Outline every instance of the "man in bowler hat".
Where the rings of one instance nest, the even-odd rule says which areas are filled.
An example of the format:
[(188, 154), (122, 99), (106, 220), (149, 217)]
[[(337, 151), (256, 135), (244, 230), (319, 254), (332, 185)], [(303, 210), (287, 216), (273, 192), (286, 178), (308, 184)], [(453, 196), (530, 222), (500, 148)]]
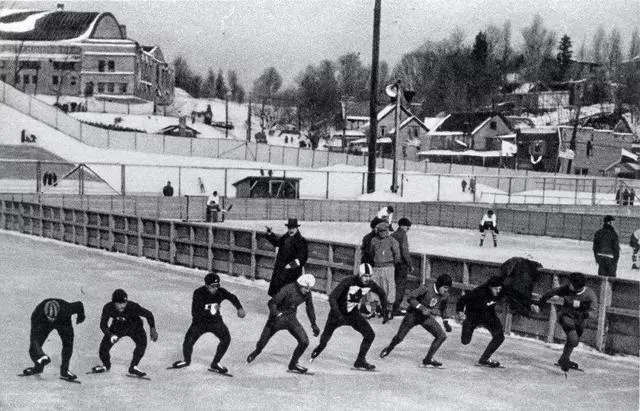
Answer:
[(303, 268), (307, 260), (308, 254), (308, 249), (307, 242), (298, 229), (300, 226), (296, 218), (289, 218), (286, 226), (288, 230), (284, 235), (279, 236), (272, 232), (271, 227), (266, 227), (267, 233), (267, 239), (273, 246), (278, 248), (272, 276), (268, 291), (268, 295), (272, 297), (276, 295), (281, 288), (287, 284), (295, 282), (303, 273)]

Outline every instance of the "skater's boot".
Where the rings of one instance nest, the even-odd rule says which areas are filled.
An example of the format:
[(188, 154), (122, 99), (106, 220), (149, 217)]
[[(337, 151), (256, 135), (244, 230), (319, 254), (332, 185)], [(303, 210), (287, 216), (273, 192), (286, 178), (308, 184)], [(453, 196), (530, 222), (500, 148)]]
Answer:
[(35, 367), (41, 370), (42, 373), (42, 371), (46, 365), (48, 365), (51, 361), (50, 357), (46, 355), (42, 355), (36, 362), (37, 363)]
[(354, 368), (362, 369), (364, 370), (371, 371), (375, 369), (375, 365), (369, 363), (364, 359), (357, 359), (354, 364)]
[(255, 351), (254, 351), (248, 355), (245, 362), (250, 363), (255, 360), (255, 359), (258, 355), (259, 354)]
[(421, 365), (426, 366), (441, 367), (443, 364), (440, 362), (432, 359), (424, 358)]
[(500, 363), (498, 361), (494, 361), (489, 359), (480, 359), (479, 362), (480, 365), (483, 365), (491, 368), (495, 368), (500, 367)]
[(633, 263), (632, 268), (633, 269), (640, 269), (640, 267), (637, 263)]
[(570, 362), (570, 361), (563, 358), (562, 358), (558, 360), (558, 364), (563, 372), (566, 372), (570, 370), (571, 369)]
[(493, 244), (494, 242), (494, 247), (497, 247), (497, 240), (494, 240)]
[(308, 369), (296, 363), (294, 364), (289, 364), (288, 368), (290, 372), (291, 371), (303, 374), (307, 372), (308, 370)]
[(485, 240), (481, 239), (479, 245), (480, 246), (482, 247), (483, 245), (483, 241)]
[(95, 373), (102, 373), (108, 371), (109, 371), (110, 367), (102, 365), (97, 365), (92, 368), (92, 372)]
[(222, 366), (218, 363), (212, 362), (210, 366), (211, 369), (221, 374), (225, 374), (228, 373), (228, 369), (226, 367)]
[(190, 363), (183, 360), (178, 360), (180, 361), (177, 361), (172, 364), (172, 368), (181, 368), (186, 367), (190, 365)]
[(380, 353), (380, 358), (384, 358), (388, 356), (391, 353), (392, 349), (390, 346), (386, 346)]
[(130, 366), (128, 371), (129, 373), (138, 377), (142, 377), (146, 376), (146, 373), (142, 371), (136, 366)]
[(309, 361), (312, 362), (320, 355), (320, 351), (319, 351), (316, 349), (315, 349), (311, 352), (311, 356)]
[(33, 366), (35, 367), (29, 367), (23, 370), (23, 375), (28, 376), (29, 376), (42, 373), (43, 370), (44, 369)]
[(568, 366), (569, 364), (570, 369), (579, 369), (579, 365), (577, 363), (570, 360), (567, 360)]
[(64, 379), (69, 381), (73, 381), (77, 379), (77, 375), (67, 370), (65, 371), (61, 371), (60, 373), (60, 377)]

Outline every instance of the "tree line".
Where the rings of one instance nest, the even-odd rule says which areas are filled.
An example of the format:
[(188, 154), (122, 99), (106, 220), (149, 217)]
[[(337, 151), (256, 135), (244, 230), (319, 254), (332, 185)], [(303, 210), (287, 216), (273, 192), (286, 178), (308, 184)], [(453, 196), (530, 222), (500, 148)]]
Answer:
[(203, 77), (192, 70), (187, 61), (183, 56), (178, 56), (173, 62), (175, 81), (175, 86), (180, 88), (189, 93), (192, 97), (199, 98), (213, 98), (224, 99), (228, 96), (229, 100), (241, 103), (245, 102), (245, 90), (239, 83), (237, 73), (233, 70), (229, 70), (225, 79), (222, 69), (219, 69), (217, 75), (214, 72), (213, 68), (209, 68), (206, 77)]

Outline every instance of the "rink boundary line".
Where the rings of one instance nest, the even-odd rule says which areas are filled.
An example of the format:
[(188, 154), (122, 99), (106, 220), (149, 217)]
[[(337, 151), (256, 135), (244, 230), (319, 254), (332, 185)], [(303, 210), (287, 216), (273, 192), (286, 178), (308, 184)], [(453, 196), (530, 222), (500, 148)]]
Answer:
[[(67, 246), (73, 248), (85, 250), (107, 257), (114, 257), (127, 262), (146, 265), (152, 267), (161, 267), (170, 271), (174, 271), (192, 276), (196, 279), (197, 274), (201, 280), (202, 275), (206, 270), (181, 266), (137, 256), (114, 252), (102, 249), (94, 248), (49, 238), (41, 237), (19, 232), (4, 230), (0, 230), (0, 233), (5, 233), (17, 237), (34, 240), (50, 244)], [(639, 362), (640, 358), (622, 354), (610, 355), (599, 351), (580, 342), (574, 350), (602, 359), (630, 365), (635, 365)], [(225, 273), (218, 273), (228, 282), (239, 285), (267, 290), (269, 285), (268, 281), (261, 279), (251, 279), (240, 276), (236, 277)], [(504, 336), (507, 337), (544, 346), (548, 349), (555, 351), (562, 351), (564, 343), (550, 343), (531, 337), (510, 333)], [(314, 300), (328, 302), (328, 294), (313, 291)], [(453, 318), (449, 318), (452, 328), (461, 330), (461, 325)], [(475, 331), (485, 336), (490, 336), (490, 332), (483, 328), (479, 328)], [(394, 317), (400, 321), (400, 317)]]

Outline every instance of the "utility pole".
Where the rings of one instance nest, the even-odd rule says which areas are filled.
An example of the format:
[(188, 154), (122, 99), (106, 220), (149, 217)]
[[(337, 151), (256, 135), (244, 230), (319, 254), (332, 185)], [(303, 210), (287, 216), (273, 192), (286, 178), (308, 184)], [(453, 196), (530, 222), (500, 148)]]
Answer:
[(372, 52), (370, 102), (370, 125), (368, 147), (368, 164), (367, 187), (367, 193), (371, 193), (375, 191), (375, 181), (376, 159), (375, 153), (377, 137), (377, 102), (378, 80), (379, 51), (380, 31), (381, 0), (375, 0), (374, 11), (373, 39)]
[(229, 123), (228, 114), (228, 106), (229, 92), (226, 92), (225, 95), (225, 138), (228, 138)]
[(396, 92), (396, 102), (394, 124), (395, 128), (394, 132), (393, 155), (392, 183), (390, 188), (392, 193), (397, 193), (398, 189), (397, 179), (398, 171), (398, 159), (400, 144), (400, 134), (399, 130), (400, 122), (400, 113), (401, 107), (402, 91), (401, 80), (397, 80), (395, 84)]
[(250, 93), (249, 98), (249, 103), (247, 121), (247, 134), (246, 138), (249, 143), (251, 140), (252, 132), (251, 127), (252, 107), (252, 97)]

